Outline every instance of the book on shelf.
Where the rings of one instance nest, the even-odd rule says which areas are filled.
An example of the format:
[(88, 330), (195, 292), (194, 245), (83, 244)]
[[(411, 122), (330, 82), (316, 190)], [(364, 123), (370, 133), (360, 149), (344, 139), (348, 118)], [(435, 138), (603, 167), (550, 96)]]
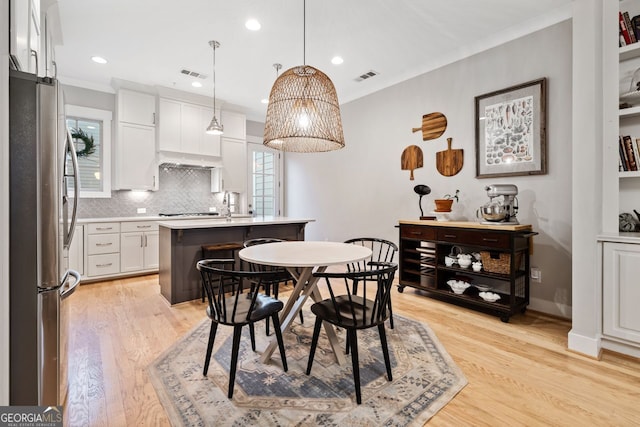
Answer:
[(637, 15), (632, 18), (631, 19), (631, 27), (636, 38), (636, 40), (640, 40), (640, 15)]
[(634, 145), (631, 136), (625, 135), (623, 138), (623, 144), (625, 151), (625, 153), (628, 159), (628, 171), (638, 171), (638, 163), (635, 156), (633, 146)]
[(623, 170), (624, 171), (628, 171), (629, 169), (629, 162), (627, 156), (626, 151), (624, 147), (623, 136), (621, 136), (623, 135), (619, 136), (619, 156), (622, 164)]
[(634, 31), (632, 26), (631, 19), (629, 14), (626, 10), (623, 14), (623, 17), (631, 42), (632, 43), (638, 42)]
[(619, 24), (622, 35), (626, 44), (627, 45), (631, 44), (631, 41), (628, 29), (627, 29), (623, 14), (620, 10), (619, 15)]
[(636, 158), (636, 163), (638, 166), (638, 170), (640, 170), (640, 138), (636, 138), (636, 139), (633, 145), (634, 150), (634, 154)]

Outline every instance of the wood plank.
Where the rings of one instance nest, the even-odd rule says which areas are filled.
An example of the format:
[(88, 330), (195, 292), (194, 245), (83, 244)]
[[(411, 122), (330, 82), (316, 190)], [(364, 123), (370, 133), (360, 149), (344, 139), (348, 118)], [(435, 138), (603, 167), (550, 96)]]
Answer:
[[(640, 360), (606, 351), (600, 361), (567, 350), (567, 335), (571, 327), (570, 322), (534, 312), (513, 316), (508, 324), (493, 316), (462, 308), (422, 296), (420, 292), (405, 288), (404, 293), (393, 292), (394, 312), (427, 323), (467, 377), (469, 384), (448, 404), (430, 420), (429, 426), (471, 425), (477, 426), (586, 425), (639, 425), (640, 415), (637, 409), (640, 393)], [(205, 305), (198, 300), (170, 306), (160, 295), (157, 275), (146, 276), (82, 285), (70, 300), (71, 327), (70, 342), (70, 401), (65, 411), (65, 425), (99, 426), (104, 425), (133, 426), (143, 425), (168, 426), (169, 422), (146, 373), (146, 367), (168, 347), (205, 318)], [(291, 286), (281, 287), (280, 294), (286, 296), (291, 290)]]

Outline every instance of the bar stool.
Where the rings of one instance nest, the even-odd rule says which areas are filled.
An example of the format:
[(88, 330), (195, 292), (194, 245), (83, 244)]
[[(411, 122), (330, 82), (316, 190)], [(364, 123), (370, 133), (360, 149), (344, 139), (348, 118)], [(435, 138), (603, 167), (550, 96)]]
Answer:
[[(215, 258), (237, 259), (236, 252), (244, 247), (242, 243), (234, 242), (222, 242), (220, 243), (216, 243), (204, 245), (201, 246), (202, 255), (202, 259), (206, 259)], [(201, 290), (202, 292), (201, 297), (201, 301), (204, 302), (205, 294), (204, 284), (202, 284)]]

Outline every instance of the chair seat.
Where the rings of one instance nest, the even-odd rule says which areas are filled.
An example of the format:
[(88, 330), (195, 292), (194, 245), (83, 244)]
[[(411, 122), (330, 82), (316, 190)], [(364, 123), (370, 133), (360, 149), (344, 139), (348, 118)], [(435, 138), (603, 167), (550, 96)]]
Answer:
[[(335, 296), (335, 302), (338, 309), (338, 315), (334, 308), (334, 303), (330, 298), (319, 302), (312, 305), (311, 309), (314, 314), (326, 321), (339, 327), (361, 329), (372, 327), (382, 323), (388, 318), (388, 313), (383, 317), (371, 319), (371, 314), (374, 307), (374, 301), (367, 299), (357, 295), (351, 297), (351, 301), (347, 295)], [(352, 309), (357, 313), (356, 321), (353, 320)], [(363, 310), (367, 314), (363, 316)]]
[(254, 307), (249, 319), (247, 317), (251, 304), (251, 294), (247, 293), (245, 298), (239, 299), (234, 316), (231, 316), (235, 301), (235, 295), (225, 298), (228, 316), (226, 322), (218, 321), (211, 311), (211, 307), (207, 306), (206, 313), (209, 318), (221, 324), (228, 325), (236, 325), (252, 323), (266, 318), (283, 309), (284, 305), (282, 301), (276, 299), (262, 294), (258, 294)]

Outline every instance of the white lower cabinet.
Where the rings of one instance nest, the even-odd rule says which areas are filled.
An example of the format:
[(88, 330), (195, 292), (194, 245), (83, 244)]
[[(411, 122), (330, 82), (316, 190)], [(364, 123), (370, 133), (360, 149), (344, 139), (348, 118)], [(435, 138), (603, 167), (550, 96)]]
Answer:
[[(156, 271), (159, 267), (159, 229), (156, 221), (122, 221), (124, 222), (92, 223), (78, 226), (72, 246), (69, 251), (69, 263), (70, 267), (81, 273), (86, 280), (99, 280), (138, 273), (148, 273)], [(81, 237), (84, 230), (84, 239)], [(73, 261), (77, 259), (81, 261)]]
[(86, 246), (86, 268), (87, 266), (86, 276), (90, 278), (115, 274), (120, 272), (120, 224), (116, 222), (108, 223), (92, 223), (87, 225)]
[(158, 269), (159, 238), (158, 225), (154, 222), (121, 222), (120, 246), (121, 272), (126, 273), (154, 269)]
[(640, 244), (604, 242), (603, 247), (603, 336), (612, 338), (640, 346), (640, 311), (638, 307), (640, 300), (640, 249)]

